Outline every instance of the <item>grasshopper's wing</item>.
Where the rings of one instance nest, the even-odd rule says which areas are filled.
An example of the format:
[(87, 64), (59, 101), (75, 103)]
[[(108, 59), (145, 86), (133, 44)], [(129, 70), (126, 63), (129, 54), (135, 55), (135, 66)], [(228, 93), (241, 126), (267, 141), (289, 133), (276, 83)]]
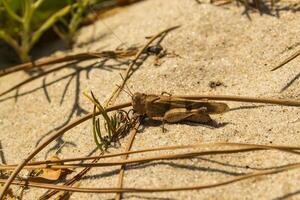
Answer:
[(227, 104), (219, 102), (208, 101), (200, 100), (192, 100), (181, 98), (167, 97), (163, 97), (155, 101), (155, 104), (161, 104), (167, 106), (168, 104), (169, 109), (174, 108), (183, 108), (192, 109), (203, 108), (203, 107), (207, 109), (206, 113), (209, 114), (218, 114), (226, 112), (230, 109), (229, 108)]
[(227, 104), (220, 102), (205, 102), (207, 103), (207, 107), (206, 105), (208, 112), (208, 114), (219, 114), (224, 113), (228, 111), (229, 111), (229, 106)]

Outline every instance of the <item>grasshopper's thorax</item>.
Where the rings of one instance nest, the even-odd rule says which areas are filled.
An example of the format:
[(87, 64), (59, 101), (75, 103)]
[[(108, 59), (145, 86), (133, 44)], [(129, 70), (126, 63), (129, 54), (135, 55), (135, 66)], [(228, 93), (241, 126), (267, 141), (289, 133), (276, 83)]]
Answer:
[(146, 96), (148, 95), (141, 93), (138, 92), (136, 93), (132, 96), (132, 104), (133, 108), (137, 113), (142, 115), (146, 114), (146, 105), (145, 107)]

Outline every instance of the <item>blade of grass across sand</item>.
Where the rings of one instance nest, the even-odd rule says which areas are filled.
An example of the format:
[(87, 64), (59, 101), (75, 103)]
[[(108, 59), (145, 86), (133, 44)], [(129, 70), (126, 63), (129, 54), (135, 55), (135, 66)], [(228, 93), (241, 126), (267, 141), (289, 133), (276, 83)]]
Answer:
[(300, 106), (300, 102), (299, 100), (287, 99), (279, 99), (263, 97), (255, 97), (243, 96), (223, 95), (182, 95), (178, 96), (174, 95), (174, 97), (189, 99), (196, 100), (206, 99), (209, 100), (231, 101), (241, 102), (258, 103), (269, 104), (280, 105), (289, 106), (293, 106), (297, 107)]
[[(220, 183), (202, 185), (190, 186), (181, 187), (165, 188), (81, 188), (48, 184), (35, 183), (26, 181), (12, 181), (12, 184), (17, 185), (23, 185), (31, 187), (60, 190), (63, 191), (79, 192), (90, 193), (118, 193), (122, 192), (131, 193), (140, 193), (165, 192), (178, 191), (195, 190), (199, 190), (218, 187), (230, 184), (251, 178), (263, 176), (278, 173), (300, 168), (300, 163), (293, 163), (295, 164), (290, 164), (280, 167), (277, 169), (270, 170), (266, 170), (259, 172), (255, 172), (244, 175), (224, 181), (218, 182)], [(1, 184), (7, 181), (4, 179), (0, 179)]]
[(294, 59), (300, 55), (300, 50), (297, 51), (289, 57), (283, 61), (277, 66), (270, 71), (274, 71), (280, 68)]
[[(241, 143), (229, 143), (218, 142), (214, 143), (203, 143), (191, 145), (180, 145), (174, 146), (145, 149), (132, 151), (128, 151), (121, 153), (111, 154), (98, 156), (61, 159), (58, 161), (54, 160), (38, 161), (32, 162), (25, 166), (25, 168), (43, 168), (47, 167), (61, 168), (59, 167), (66, 168), (71, 166), (69, 165), (52, 165), (57, 164), (78, 161), (82, 161), (96, 159), (102, 159), (115, 157), (122, 156), (127, 156), (131, 154), (136, 154), (150, 152), (170, 150), (189, 149), (199, 148), (218, 147), (240, 147), (238, 148), (229, 149), (221, 150), (214, 150), (196, 151), (187, 153), (171, 154), (164, 155), (151, 157), (144, 157), (140, 159), (132, 159), (125, 162), (122, 158), (121, 161), (107, 162), (103, 162), (99, 164), (92, 165), (89, 167), (100, 167), (114, 165), (130, 164), (134, 163), (164, 159), (175, 159), (188, 157), (192, 157), (206, 155), (227, 154), (245, 152), (251, 151), (268, 150), (274, 150), (286, 152), (288, 153), (299, 154), (300, 147), (295, 146), (275, 145), (264, 145)], [(0, 166), (0, 170), (13, 170), (18, 165), (4, 165)], [(74, 167), (81, 167), (86, 164), (75, 164)]]
[[(134, 128), (131, 131), (129, 135), (129, 139), (127, 144), (125, 148), (125, 152), (129, 152), (133, 144), (133, 142), (135, 138), (137, 131), (138, 127), (139, 128), (141, 120), (142, 120), (141, 117), (140, 117)], [(119, 174), (117, 187), (122, 188), (123, 186), (123, 179), (125, 171), (125, 166), (127, 165), (123, 164), (125, 165), (121, 165), (120, 168)], [(120, 200), (122, 195), (122, 193), (116, 193), (115, 200)], [(126, 160), (128, 158), (128, 154), (122, 156), (122, 159)]]
[(18, 65), (5, 69), (0, 70), (0, 77), (19, 71), (24, 70), (40, 67), (47, 65), (60, 63), (64, 62), (75, 61), (82, 61), (90, 59), (101, 58), (121, 58), (128, 57), (132, 56), (136, 54), (137, 50), (129, 50), (125, 51), (119, 51), (121, 52), (115, 51), (91, 52), (74, 54), (72, 55), (68, 55), (59, 57), (49, 58), (42, 58), (38, 60), (32, 62), (28, 62), (23, 64)]

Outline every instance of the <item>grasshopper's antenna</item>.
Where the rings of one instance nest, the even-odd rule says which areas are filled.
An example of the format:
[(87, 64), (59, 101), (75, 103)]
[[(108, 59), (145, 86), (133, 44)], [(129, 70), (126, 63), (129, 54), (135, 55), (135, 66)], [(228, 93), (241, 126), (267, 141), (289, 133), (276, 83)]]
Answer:
[(133, 95), (132, 93), (127, 91), (119, 85), (117, 83), (116, 85), (119, 89), (123, 91), (127, 94), (128, 94), (132, 99)]
[(116, 33), (105, 23), (103, 19), (100, 18), (100, 20), (105, 27), (116, 37), (114, 38), (117, 38), (121, 44), (121, 45), (125, 45), (126, 49), (127, 48), (129, 47), (125, 44), (127, 43), (124, 43)]
[(124, 78), (120, 72), (120, 75), (123, 81), (126, 88), (131, 95), (132, 97), (134, 95), (131, 91), (126, 82)]

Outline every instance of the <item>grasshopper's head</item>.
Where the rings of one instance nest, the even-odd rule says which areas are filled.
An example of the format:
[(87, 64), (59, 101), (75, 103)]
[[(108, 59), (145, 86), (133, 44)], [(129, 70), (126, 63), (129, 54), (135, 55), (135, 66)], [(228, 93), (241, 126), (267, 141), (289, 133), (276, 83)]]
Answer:
[(146, 94), (137, 92), (138, 93), (135, 93), (132, 97), (132, 104), (133, 108), (137, 113), (142, 115), (146, 113), (146, 107), (145, 109), (146, 101), (145, 103), (146, 98)]

